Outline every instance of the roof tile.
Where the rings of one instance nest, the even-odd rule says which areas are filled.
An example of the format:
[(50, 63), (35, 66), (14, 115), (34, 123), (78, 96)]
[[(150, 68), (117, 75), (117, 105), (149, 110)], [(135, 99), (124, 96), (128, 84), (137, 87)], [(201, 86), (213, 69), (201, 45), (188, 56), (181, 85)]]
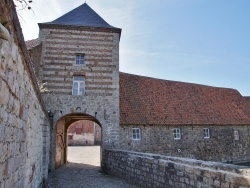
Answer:
[(120, 73), (120, 124), (164, 124), (168, 125), (175, 124), (250, 124), (250, 114), (247, 114), (245, 108), (243, 110), (242, 102), (243, 98), (237, 90), (222, 88), (179, 82), (156, 79), (124, 73)]
[(26, 41), (25, 42), (27, 49), (29, 50), (40, 44), (40, 41), (37, 39), (39, 38), (35, 39), (34, 39)]

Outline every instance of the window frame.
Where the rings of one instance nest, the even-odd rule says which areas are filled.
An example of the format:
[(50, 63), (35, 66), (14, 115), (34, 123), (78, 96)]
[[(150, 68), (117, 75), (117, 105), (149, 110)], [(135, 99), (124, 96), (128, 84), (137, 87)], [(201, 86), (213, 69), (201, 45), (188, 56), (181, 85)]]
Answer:
[(175, 140), (180, 140), (181, 138), (181, 129), (179, 128), (175, 128), (173, 131), (173, 135)]
[(210, 138), (211, 138), (210, 131), (210, 129), (208, 128), (204, 128), (203, 131), (203, 138), (207, 139)]
[(75, 65), (84, 65), (85, 63), (85, 54), (81, 53), (77, 53), (76, 55), (75, 53)]
[[(85, 94), (85, 77), (81, 75), (74, 75), (73, 78), (72, 93), (72, 95), (77, 96), (84, 96)], [(81, 88), (83, 90), (82, 93), (83, 94), (79, 94), (81, 93)], [(80, 78), (80, 80), (77, 80), (77, 78)], [(83, 85), (82, 88), (81, 87), (81, 85)], [(74, 92), (77, 91), (77, 93)], [(78, 88), (75, 88), (76, 87)]]
[[(132, 128), (132, 140), (138, 140), (136, 141), (141, 140), (141, 129), (139, 128)], [(135, 130), (136, 132), (134, 132)], [(135, 134), (135, 138), (134, 136)], [(138, 131), (139, 132), (137, 132), (137, 131)]]
[(240, 139), (240, 135), (239, 130), (234, 130), (233, 133), (234, 141), (239, 141)]

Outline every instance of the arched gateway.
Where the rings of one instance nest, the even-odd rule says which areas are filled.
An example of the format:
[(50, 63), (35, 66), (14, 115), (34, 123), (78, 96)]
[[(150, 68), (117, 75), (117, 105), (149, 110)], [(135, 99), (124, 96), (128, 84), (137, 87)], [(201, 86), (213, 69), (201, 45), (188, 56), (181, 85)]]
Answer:
[(55, 139), (56, 137), (55, 144), (55, 153), (53, 157), (51, 157), (55, 159), (54, 164), (56, 169), (57, 168), (58, 168), (67, 162), (67, 154), (68, 138), (67, 133), (70, 126), (74, 123), (81, 120), (85, 120), (92, 121), (96, 123), (101, 127), (102, 127), (100, 122), (94, 117), (90, 115), (82, 113), (72, 113), (63, 116), (56, 122)]
[(55, 20), (51, 22), (39, 24), (40, 31), (39, 38), (41, 51), (40, 66), (37, 72), (40, 83), (46, 83), (47, 90), (42, 95), (46, 108), (53, 116), (51, 138), (51, 169), (58, 167), (65, 163), (67, 154), (66, 145), (66, 132), (69, 125), (78, 120), (90, 120), (99, 124), (102, 128), (102, 150), (109, 147), (116, 147), (118, 143), (119, 138), (119, 45), (121, 30), (110, 25), (85, 3), (84, 4)]

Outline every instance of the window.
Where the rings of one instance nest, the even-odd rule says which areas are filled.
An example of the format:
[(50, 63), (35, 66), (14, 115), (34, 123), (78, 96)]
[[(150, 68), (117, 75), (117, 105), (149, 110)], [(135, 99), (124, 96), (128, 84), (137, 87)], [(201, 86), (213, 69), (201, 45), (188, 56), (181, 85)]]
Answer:
[(181, 133), (179, 128), (175, 128), (177, 129), (174, 129), (174, 134), (173, 132), (174, 136), (174, 139), (181, 139)]
[(234, 133), (234, 139), (235, 141), (239, 141), (239, 131), (235, 130)]
[(204, 128), (204, 138), (210, 138), (210, 129), (208, 128)]
[(74, 76), (73, 79), (73, 85), (72, 94), (75, 95), (84, 95), (85, 85), (85, 78), (82, 76)]
[(135, 140), (140, 140), (141, 138), (140, 128), (132, 128), (132, 139)]
[(76, 64), (79, 65), (83, 65), (84, 63), (84, 54), (76, 54)]

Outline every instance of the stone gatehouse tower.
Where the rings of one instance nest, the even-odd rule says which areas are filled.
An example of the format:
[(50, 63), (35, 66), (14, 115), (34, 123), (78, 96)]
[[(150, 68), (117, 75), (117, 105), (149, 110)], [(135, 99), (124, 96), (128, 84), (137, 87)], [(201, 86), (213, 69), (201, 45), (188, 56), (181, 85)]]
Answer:
[(85, 3), (55, 20), (51, 22), (39, 24), (40, 31), (39, 35), (39, 39), (41, 51), (39, 74), (39, 79), (41, 83), (45, 83), (48, 90), (43, 93), (43, 98), (46, 108), (50, 113), (51, 117), (53, 116), (52, 125), (53, 127), (51, 135), (52, 141), (51, 150), (52, 168), (57, 168), (66, 162), (67, 156), (67, 130), (71, 124), (79, 120), (90, 120), (95, 122), (102, 127), (102, 149), (118, 146), (119, 134), (119, 43), (121, 30), (110, 25)]

